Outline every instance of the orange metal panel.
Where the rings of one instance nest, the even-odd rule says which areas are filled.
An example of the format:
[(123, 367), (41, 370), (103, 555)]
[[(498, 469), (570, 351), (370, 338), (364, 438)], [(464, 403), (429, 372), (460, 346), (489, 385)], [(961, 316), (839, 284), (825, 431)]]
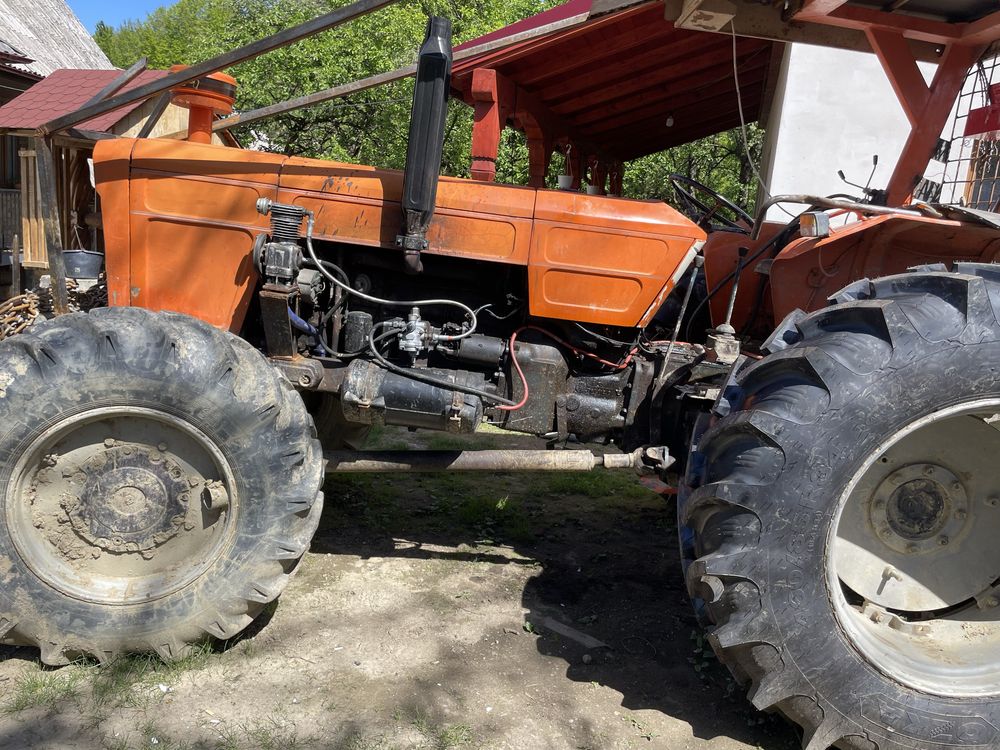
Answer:
[[(402, 173), (398, 171), (301, 158), (290, 158), (282, 169), (278, 202), (299, 204), (316, 214), (316, 238), (394, 249), (401, 222), (400, 198), (402, 189)], [(535, 190), (481, 183), (442, 176), (438, 189), (435, 216), (428, 233), (429, 253), (519, 264), (527, 264)]]
[(811, 311), (824, 306), (827, 298), (854, 280), (900, 273), (913, 266), (938, 262), (948, 263), (960, 260), (987, 262), (1000, 261), (1000, 238), (996, 229), (937, 219), (886, 215), (854, 223), (836, 231), (825, 239), (803, 238), (792, 242), (777, 256), (771, 268), (771, 295), (776, 322), (796, 308)]
[[(95, 158), (104, 214), (112, 304), (185, 312), (222, 328), (240, 329), (257, 279), (250, 255), (253, 239), (270, 225), (254, 208), (259, 197), (305, 206), (316, 213), (316, 238), (395, 251), (395, 239), (400, 227), (401, 172), (177, 141), (120, 139), (98, 147)], [(429, 253), (529, 266), (529, 308), (533, 315), (628, 327), (646, 324), (673, 286), (676, 274), (695, 241), (704, 239), (704, 232), (665, 204), (514, 187), (442, 177), (434, 220), (428, 235)]]
[(95, 181), (101, 202), (107, 280), (109, 304), (115, 306), (130, 304), (130, 270), (129, 193), (130, 189), (129, 172), (131, 153), (135, 141), (128, 139), (97, 140), (94, 150)]
[(254, 236), (268, 227), (268, 220), (256, 213), (255, 204), (259, 197), (275, 198), (279, 169), (285, 157), (217, 146), (156, 139), (119, 139), (116, 144), (133, 144), (126, 213), (121, 204), (109, 208), (105, 198), (105, 152), (95, 151), (98, 184), (102, 195), (105, 232), (108, 243), (108, 278), (128, 278), (127, 283), (108, 284), (111, 304), (140, 306), (149, 309), (185, 312), (220, 327), (238, 330), (242, 325), (256, 279), (250, 256)]
[(529, 262), (529, 308), (532, 315), (627, 327), (646, 325), (676, 283), (676, 274), (694, 242), (706, 239), (703, 231), (666, 204), (554, 191), (539, 191), (536, 200), (535, 225)]

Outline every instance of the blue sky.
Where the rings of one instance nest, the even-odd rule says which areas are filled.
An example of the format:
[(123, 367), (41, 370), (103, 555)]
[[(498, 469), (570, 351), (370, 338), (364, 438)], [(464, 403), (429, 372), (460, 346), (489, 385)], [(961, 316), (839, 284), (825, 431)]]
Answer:
[(116, 26), (129, 19), (143, 19), (153, 10), (161, 6), (173, 4), (171, 0), (67, 0), (69, 5), (87, 29), (92, 33), (98, 21), (102, 20), (112, 26)]

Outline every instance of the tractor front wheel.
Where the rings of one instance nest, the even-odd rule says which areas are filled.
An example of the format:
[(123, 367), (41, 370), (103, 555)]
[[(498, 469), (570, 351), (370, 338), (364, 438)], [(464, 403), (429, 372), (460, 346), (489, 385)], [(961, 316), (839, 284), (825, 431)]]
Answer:
[(315, 532), (322, 506), (320, 447), (301, 399), (258, 352), (240, 339), (186, 316), (125, 307), (56, 317), (0, 344), (0, 642), (38, 646), (44, 663), (57, 665), (86, 654), (105, 661), (122, 652), (156, 651), (169, 660), (183, 654), (191, 643), (211, 637), (227, 639), (237, 635), (284, 587)]
[(712, 625), (710, 639), (719, 657), (738, 678), (751, 684), (750, 696), (757, 708), (778, 710), (802, 726), (806, 750), (834, 747), (858, 750), (933, 750), (1000, 747), (1000, 462), (1000, 267), (959, 263), (954, 274), (935, 268), (851, 285), (835, 298), (835, 305), (807, 316), (793, 315), (768, 342), (769, 357), (738, 364), (715, 408), (715, 420), (695, 441), (682, 517), (694, 540), (694, 559), (688, 567), (688, 585)]

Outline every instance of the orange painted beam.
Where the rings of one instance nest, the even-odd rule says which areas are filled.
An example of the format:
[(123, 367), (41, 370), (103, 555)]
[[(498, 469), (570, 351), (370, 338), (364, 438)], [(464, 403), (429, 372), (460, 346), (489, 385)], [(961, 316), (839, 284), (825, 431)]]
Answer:
[(495, 70), (487, 68), (478, 68), (473, 71), (470, 93), (474, 103), (474, 121), (472, 133), (471, 160), (471, 175), (474, 180), (493, 182), (495, 178), (498, 149), (501, 135), (515, 103), (516, 92), (512, 82), (498, 75)]
[[(918, 115), (895, 168), (887, 188), (889, 205), (900, 205), (906, 202), (922, 176), (933, 153), (970, 68), (981, 56), (985, 50), (985, 45), (965, 45), (953, 44), (947, 46), (928, 90), (928, 94)], [(897, 91), (900, 85), (895, 79), (892, 67), (887, 67), (886, 72)]]
[(866, 33), (869, 43), (880, 61), (903, 109), (912, 127), (916, 127), (925, 113), (930, 96), (930, 90), (922, 74), (906, 39), (898, 33), (878, 28), (867, 28)]
[(974, 44), (989, 44), (1000, 38), (1000, 11), (997, 11), (979, 20), (965, 25), (962, 34), (961, 39), (963, 43)]
[(845, 4), (847, 0), (805, 0), (801, 9), (793, 16), (798, 20), (802, 20), (811, 19), (816, 16), (826, 16), (838, 9)]

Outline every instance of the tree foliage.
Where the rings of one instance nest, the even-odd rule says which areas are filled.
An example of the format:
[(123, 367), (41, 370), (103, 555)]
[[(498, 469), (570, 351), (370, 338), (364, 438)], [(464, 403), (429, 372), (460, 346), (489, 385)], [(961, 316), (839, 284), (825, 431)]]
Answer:
[[(456, 45), (548, 8), (555, 0), (404, 0), (332, 30), (235, 66), (230, 72), (238, 79), (237, 110), (246, 111), (413, 63), (430, 13), (451, 18)], [(177, 63), (191, 64), (281, 30), (346, 4), (348, 0), (182, 0), (153, 12), (144, 20), (127, 22), (116, 28), (98, 22), (94, 38), (116, 66), (127, 67), (145, 54), (152, 68), (165, 68)], [(405, 80), (305, 109), (297, 110), (235, 130), (242, 143), (284, 153), (400, 168), (405, 160), (412, 80)], [(667, 176), (675, 171), (707, 183), (740, 204), (750, 203), (755, 193), (753, 174), (738, 130), (635, 160), (625, 166), (624, 185), (627, 196), (670, 199)], [(449, 175), (469, 176), (472, 108), (457, 104), (450, 107), (442, 170)], [(497, 180), (523, 185), (528, 179), (528, 159), (523, 135), (508, 129), (501, 138)], [(759, 160), (762, 132), (750, 127), (751, 158)], [(561, 158), (555, 155), (550, 177), (560, 172)]]

